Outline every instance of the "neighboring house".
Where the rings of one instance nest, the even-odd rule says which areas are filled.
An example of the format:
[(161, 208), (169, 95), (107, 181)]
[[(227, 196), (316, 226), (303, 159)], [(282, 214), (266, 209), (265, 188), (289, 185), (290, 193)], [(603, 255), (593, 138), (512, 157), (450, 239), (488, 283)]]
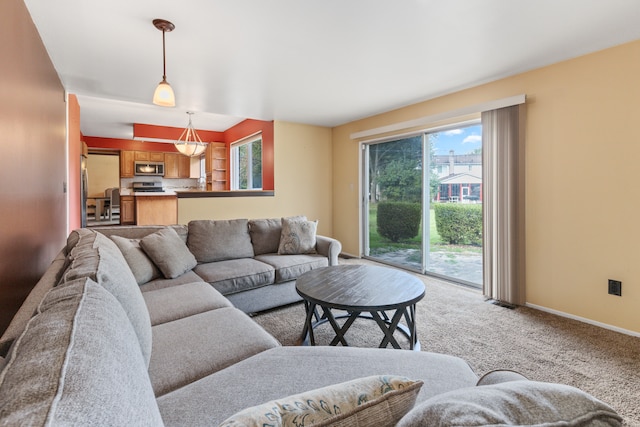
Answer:
[(438, 192), (435, 197), (435, 201), (463, 202), (482, 202), (482, 154), (472, 154), (456, 155), (452, 149), (448, 155), (435, 155), (435, 168), (440, 183)]

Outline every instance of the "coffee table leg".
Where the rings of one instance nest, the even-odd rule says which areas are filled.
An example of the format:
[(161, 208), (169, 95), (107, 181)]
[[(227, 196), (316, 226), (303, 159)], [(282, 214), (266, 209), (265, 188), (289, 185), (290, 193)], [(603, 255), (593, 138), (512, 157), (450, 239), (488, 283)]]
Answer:
[(420, 350), (420, 345), (417, 338), (417, 325), (415, 321), (416, 311), (416, 305), (412, 304), (404, 310), (404, 315), (406, 323), (410, 333), (410, 350)]
[[(345, 346), (348, 346), (345, 335), (348, 330), (357, 318), (360, 316), (361, 312), (357, 311), (349, 312), (348, 318), (341, 328), (334, 319), (332, 323), (330, 319), (330, 321), (336, 335), (330, 344), (330, 345), (335, 346), (340, 342)], [(339, 318), (343, 318), (347, 316), (339, 316)]]
[(306, 314), (305, 321), (302, 334), (302, 338), (303, 346), (306, 342), (312, 346), (315, 346), (315, 339), (313, 331), (313, 318), (314, 314), (317, 318), (316, 304), (305, 300), (305, 308)]
[(395, 349), (400, 349), (401, 347), (393, 335), (393, 334), (397, 328), (399, 322), (403, 315), (405, 311), (404, 309), (397, 309), (392, 318), (391, 323), (387, 323), (383, 318), (384, 317), (388, 319), (385, 312), (382, 317), (379, 312), (370, 312), (372, 317), (376, 322), (381, 330), (383, 331), (385, 336), (379, 346), (381, 348), (385, 348), (389, 342)]

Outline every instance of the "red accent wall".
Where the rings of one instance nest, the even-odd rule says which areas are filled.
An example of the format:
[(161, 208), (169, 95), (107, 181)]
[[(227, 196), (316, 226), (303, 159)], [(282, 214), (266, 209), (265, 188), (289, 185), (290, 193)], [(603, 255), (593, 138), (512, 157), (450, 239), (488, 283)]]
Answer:
[[(185, 128), (180, 128), (143, 124), (134, 123), (133, 128), (133, 132), (134, 138), (145, 138), (168, 139), (177, 140), (182, 134)], [(224, 132), (201, 130), (196, 130), (198, 135), (203, 142), (219, 142), (224, 141)]]
[(0, 106), (0, 333), (4, 331), (20, 305), (65, 243), (67, 234), (67, 195), (64, 190), (67, 174), (66, 135), (66, 107), (64, 89), (25, 5), (22, 0), (1, 0), (0, 6), (0, 45), (2, 96)]
[(67, 102), (68, 116), (68, 140), (69, 146), (68, 150), (69, 154), (68, 160), (69, 168), (68, 186), (69, 202), (69, 229), (72, 230), (81, 227), (81, 200), (80, 175), (82, 148), (82, 141), (80, 127), (80, 107), (76, 96), (69, 93)]
[(140, 151), (176, 152), (178, 152), (174, 145), (169, 143), (151, 142), (112, 138), (107, 138), (91, 136), (84, 136), (84, 141), (89, 148), (95, 148), (121, 150)]

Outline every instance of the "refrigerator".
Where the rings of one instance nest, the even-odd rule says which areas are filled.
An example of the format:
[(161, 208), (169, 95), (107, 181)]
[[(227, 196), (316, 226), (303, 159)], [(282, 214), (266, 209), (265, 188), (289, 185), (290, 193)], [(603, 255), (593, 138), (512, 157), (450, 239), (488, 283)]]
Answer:
[(87, 207), (88, 185), (87, 157), (87, 156), (83, 154), (80, 160), (80, 186), (81, 204), (80, 202), (81, 210), (81, 227), (87, 227)]

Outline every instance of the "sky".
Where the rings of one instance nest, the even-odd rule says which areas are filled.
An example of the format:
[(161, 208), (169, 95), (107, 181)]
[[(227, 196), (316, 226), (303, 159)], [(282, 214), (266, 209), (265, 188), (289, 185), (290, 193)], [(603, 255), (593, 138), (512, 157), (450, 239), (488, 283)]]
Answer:
[(478, 148), (482, 147), (481, 139), (482, 129), (481, 124), (440, 132), (438, 134), (435, 145), (435, 155), (443, 155), (448, 154), (450, 150), (454, 150), (455, 154), (467, 154)]

